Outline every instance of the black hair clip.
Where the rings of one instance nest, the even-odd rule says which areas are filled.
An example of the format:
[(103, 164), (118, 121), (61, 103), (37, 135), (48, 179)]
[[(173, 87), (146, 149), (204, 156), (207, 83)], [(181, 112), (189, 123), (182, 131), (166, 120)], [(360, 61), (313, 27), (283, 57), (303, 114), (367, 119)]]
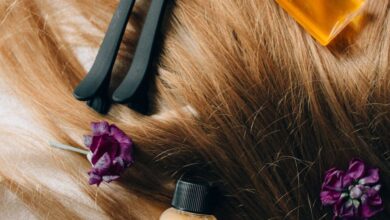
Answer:
[(112, 70), (127, 24), (129, 18), (135, 2), (135, 0), (121, 0), (117, 9), (112, 19), (93, 65), (86, 77), (79, 84), (74, 91), (75, 98), (82, 101), (87, 101), (87, 104), (96, 111), (102, 114), (106, 114), (108, 111), (111, 104), (111, 99), (108, 94), (108, 92)]
[(128, 103), (129, 107), (134, 109), (145, 114), (148, 110), (148, 99), (147, 95), (149, 74), (148, 73), (150, 69), (152, 61), (152, 57), (156, 44), (156, 40), (163, 18), (166, 7), (167, 0), (154, 0), (151, 4), (136, 50), (130, 69), (121, 84), (115, 91), (113, 95), (113, 101), (120, 103)]
[[(135, 0), (121, 0), (117, 10), (114, 15), (95, 61), (91, 69), (86, 77), (77, 87), (74, 92), (74, 96), (79, 100), (86, 101), (88, 105), (101, 114), (107, 114), (111, 103), (111, 99), (108, 95), (108, 92), (112, 70), (128, 20), (134, 4)], [(152, 56), (155, 48), (156, 40), (162, 20), (166, 6), (167, 0), (153, 0), (150, 7), (146, 18), (130, 69), (121, 84), (115, 91), (113, 95), (112, 100), (119, 103), (128, 103), (130, 108), (143, 113), (148, 112), (148, 100), (147, 96), (149, 72), (152, 61)]]

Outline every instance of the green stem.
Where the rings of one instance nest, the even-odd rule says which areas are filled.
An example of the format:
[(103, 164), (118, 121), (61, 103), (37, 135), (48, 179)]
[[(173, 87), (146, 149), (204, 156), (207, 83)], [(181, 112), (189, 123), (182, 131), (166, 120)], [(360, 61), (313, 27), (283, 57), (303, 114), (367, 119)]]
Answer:
[(59, 143), (57, 143), (50, 141), (49, 144), (51, 147), (64, 150), (75, 152), (86, 155), (90, 152), (89, 151), (80, 149), (78, 148), (63, 144)]

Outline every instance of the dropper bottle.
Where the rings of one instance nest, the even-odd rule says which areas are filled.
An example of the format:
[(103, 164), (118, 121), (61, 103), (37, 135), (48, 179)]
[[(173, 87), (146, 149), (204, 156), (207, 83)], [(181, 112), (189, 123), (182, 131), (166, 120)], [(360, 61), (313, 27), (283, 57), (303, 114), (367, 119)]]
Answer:
[(212, 213), (215, 203), (215, 191), (209, 184), (202, 182), (198, 182), (187, 180), (179, 179), (176, 186), (171, 205), (172, 207), (163, 212), (161, 216), (160, 215), (160, 220), (218, 220)]

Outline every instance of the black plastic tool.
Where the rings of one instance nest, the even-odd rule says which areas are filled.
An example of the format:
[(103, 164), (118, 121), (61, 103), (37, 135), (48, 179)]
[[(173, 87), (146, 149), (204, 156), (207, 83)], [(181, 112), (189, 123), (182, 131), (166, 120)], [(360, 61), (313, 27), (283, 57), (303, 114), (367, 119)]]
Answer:
[(148, 100), (147, 102), (148, 73), (150, 69), (152, 61), (152, 55), (156, 44), (156, 40), (163, 18), (167, 3), (168, 0), (153, 0), (150, 7), (145, 21), (131, 66), (126, 76), (120, 85), (115, 91), (112, 100), (119, 103), (128, 103), (130, 108), (132, 108), (143, 113), (147, 112), (147, 108)]
[[(108, 92), (110, 82), (111, 74), (126, 27), (135, 2), (135, 0), (121, 0), (112, 19), (93, 65), (86, 77), (81, 81), (74, 91), (75, 98), (82, 101), (87, 101), (87, 104), (96, 111), (102, 114), (106, 114), (108, 111), (111, 104), (111, 97), (109, 97)], [(153, 2), (159, 2), (158, 0)]]

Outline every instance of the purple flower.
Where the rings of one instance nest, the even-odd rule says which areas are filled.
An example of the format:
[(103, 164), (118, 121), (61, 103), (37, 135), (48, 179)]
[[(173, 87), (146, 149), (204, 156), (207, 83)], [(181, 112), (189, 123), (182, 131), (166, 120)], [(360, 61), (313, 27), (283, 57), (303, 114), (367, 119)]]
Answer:
[(84, 136), (84, 143), (90, 150), (87, 156), (92, 165), (92, 169), (88, 172), (89, 176), (89, 184), (95, 184), (99, 185), (102, 181), (109, 182), (118, 179), (125, 170), (134, 163), (133, 154), (133, 145), (132, 141), (124, 132), (114, 125), (109, 125), (107, 122), (91, 123), (92, 130), (93, 134)]
[(379, 193), (381, 186), (379, 183), (379, 170), (376, 168), (371, 168), (366, 166), (363, 161), (356, 159), (350, 161), (348, 170), (346, 172), (333, 168), (327, 171), (322, 186), (320, 196), (323, 205), (333, 205), (334, 219), (338, 218), (347, 220), (358, 219), (367, 219), (372, 217), (383, 210), (383, 202)]

